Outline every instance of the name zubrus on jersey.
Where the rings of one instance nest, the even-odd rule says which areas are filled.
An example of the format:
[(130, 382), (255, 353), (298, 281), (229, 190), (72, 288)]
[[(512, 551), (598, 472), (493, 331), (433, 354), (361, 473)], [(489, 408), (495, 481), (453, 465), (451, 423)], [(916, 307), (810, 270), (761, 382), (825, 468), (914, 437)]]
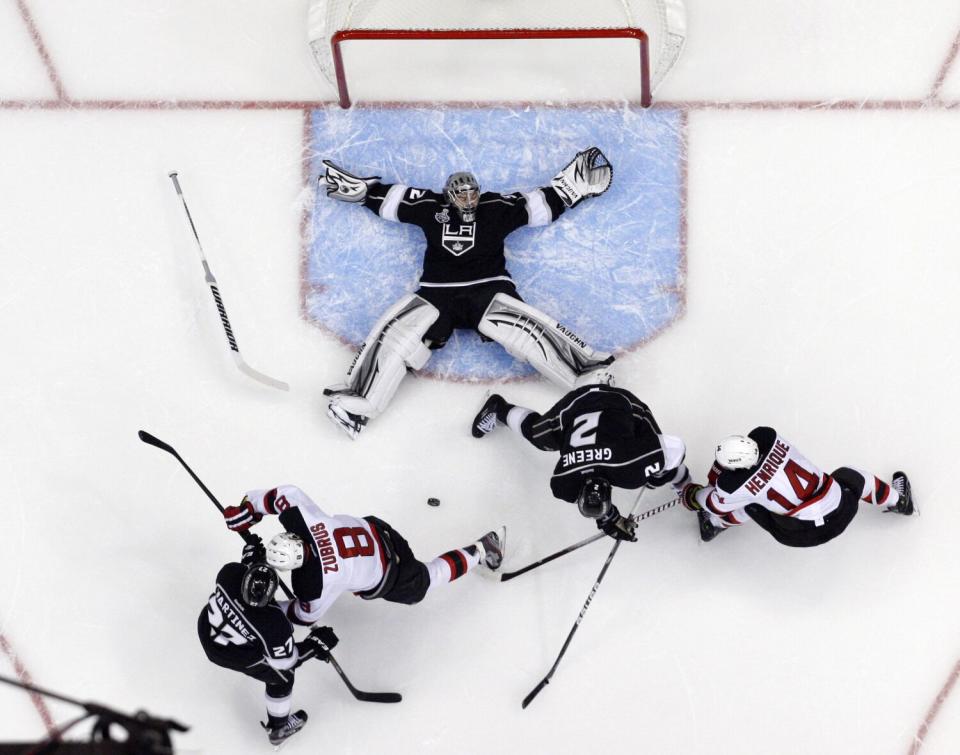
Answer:
[(765, 461), (754, 476), (747, 481), (746, 486), (747, 490), (753, 495), (757, 495), (775, 475), (786, 459), (789, 454), (789, 446), (778, 440), (773, 447)]
[(612, 460), (612, 450), (608, 447), (597, 448), (581, 449), (563, 454), (562, 459), (562, 463), (564, 467), (585, 463), (607, 461)]
[(556, 328), (560, 333), (580, 347), (584, 349), (588, 348), (587, 343), (571, 330), (559, 323), (557, 323)]
[(323, 564), (323, 573), (338, 572), (339, 568), (336, 559), (336, 554), (325, 525), (321, 522), (310, 527), (310, 531), (317, 545), (320, 558)]

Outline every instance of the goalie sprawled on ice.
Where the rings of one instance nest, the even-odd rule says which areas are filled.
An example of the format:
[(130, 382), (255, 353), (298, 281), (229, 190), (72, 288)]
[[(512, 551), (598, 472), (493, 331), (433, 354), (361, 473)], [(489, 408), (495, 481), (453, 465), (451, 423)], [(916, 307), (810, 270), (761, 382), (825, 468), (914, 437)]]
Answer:
[(442, 348), (455, 328), (476, 329), (484, 339), (499, 342), (512, 356), (527, 361), (545, 377), (568, 390), (583, 376), (614, 361), (611, 355), (593, 350), (575, 332), (522, 301), (505, 266), (504, 238), (522, 226), (545, 226), (586, 198), (602, 194), (611, 186), (612, 168), (600, 150), (594, 147), (579, 153), (547, 186), (514, 194), (482, 193), (474, 175), (463, 171), (450, 175), (441, 193), (400, 184), (382, 184), (379, 176), (359, 178), (325, 160), (326, 172), (321, 178), (329, 197), (347, 202), (360, 203), (386, 220), (419, 226), (427, 240), (419, 289), (391, 305), (373, 327), (349, 368), (345, 383), (327, 388), (329, 417), (354, 439), (369, 419), (378, 416), (387, 407), (407, 370), (420, 370), (428, 361), (431, 349)]

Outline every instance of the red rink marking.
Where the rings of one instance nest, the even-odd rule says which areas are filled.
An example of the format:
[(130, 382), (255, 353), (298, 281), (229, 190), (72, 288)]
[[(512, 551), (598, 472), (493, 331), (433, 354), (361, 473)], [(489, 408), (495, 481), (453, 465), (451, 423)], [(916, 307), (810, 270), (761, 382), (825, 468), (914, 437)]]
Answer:
[(46, 69), (48, 77), (52, 84), (58, 100), (64, 100), (66, 96), (62, 81), (54, 64), (40, 32), (24, 0), (16, 0), (20, 14), (27, 28), (38, 54)]
[[(33, 684), (32, 678), (4, 635), (0, 632), (0, 649), (9, 659), (17, 677), (24, 684)], [(30, 698), (44, 725), (48, 736), (56, 735), (57, 727), (42, 696), (34, 692), (29, 692)]]

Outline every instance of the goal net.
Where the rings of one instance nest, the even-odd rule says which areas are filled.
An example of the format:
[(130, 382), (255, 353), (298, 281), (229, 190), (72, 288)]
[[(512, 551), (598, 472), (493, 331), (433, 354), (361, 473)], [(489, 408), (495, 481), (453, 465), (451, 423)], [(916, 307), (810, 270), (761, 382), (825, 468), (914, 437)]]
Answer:
[(308, 35), (313, 56), (322, 75), (337, 91), (341, 106), (348, 107), (352, 96), (367, 100), (524, 101), (629, 99), (649, 105), (654, 92), (680, 56), (686, 37), (686, 11), (682, 0), (313, 0), (309, 8)]

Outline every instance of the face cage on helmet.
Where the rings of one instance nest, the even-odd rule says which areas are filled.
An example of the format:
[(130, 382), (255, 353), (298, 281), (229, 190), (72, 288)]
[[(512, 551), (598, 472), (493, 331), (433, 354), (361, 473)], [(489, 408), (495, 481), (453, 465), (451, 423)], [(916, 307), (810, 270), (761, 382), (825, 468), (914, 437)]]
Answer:
[(249, 567), (243, 577), (241, 585), (241, 598), (243, 602), (252, 607), (263, 607), (270, 603), (274, 596), (280, 580), (275, 571), (263, 564), (254, 564)]

